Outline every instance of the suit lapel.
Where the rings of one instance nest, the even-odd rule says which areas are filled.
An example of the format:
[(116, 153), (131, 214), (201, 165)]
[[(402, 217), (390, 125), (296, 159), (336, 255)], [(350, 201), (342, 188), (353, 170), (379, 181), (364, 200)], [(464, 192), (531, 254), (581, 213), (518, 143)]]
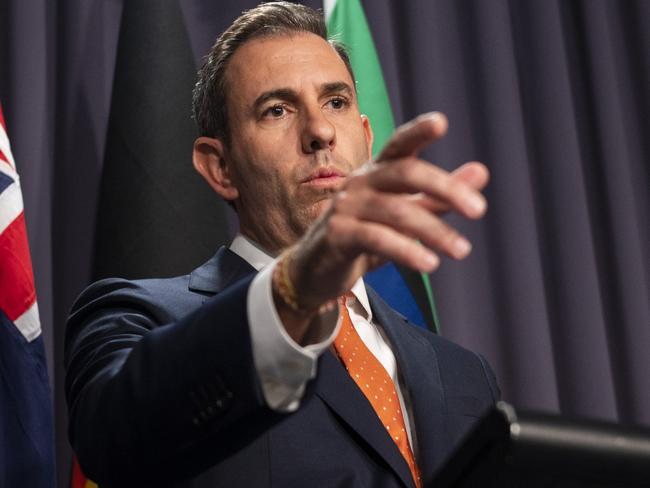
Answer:
[(418, 463), (425, 486), (432, 481), (435, 469), (449, 448), (446, 444), (446, 438), (444, 396), (437, 358), (432, 345), (420, 335), (406, 319), (388, 306), (371, 288), (366, 288), (375, 319), (382, 327), (390, 343), (397, 362), (407, 398), (411, 408), (416, 439)]
[(225, 247), (221, 247), (215, 255), (208, 261), (196, 269), (191, 273), (188, 286), (190, 290), (195, 291), (213, 294), (218, 293), (235, 282), (253, 273), (257, 272), (249, 263), (239, 256)]
[(315, 393), (338, 415), (340, 419), (355, 431), (389, 466), (407, 487), (414, 487), (409, 468), (397, 447), (390, 437), (367, 399), (351, 378), (345, 368), (331, 351), (326, 351), (320, 358), (317, 376), (313, 386)]

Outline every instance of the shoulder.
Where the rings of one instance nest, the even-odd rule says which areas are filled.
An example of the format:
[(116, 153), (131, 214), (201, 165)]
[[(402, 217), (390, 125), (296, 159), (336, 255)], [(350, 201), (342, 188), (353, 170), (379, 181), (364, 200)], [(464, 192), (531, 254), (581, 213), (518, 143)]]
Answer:
[(430, 331), (409, 323), (409, 331), (420, 339), (427, 342), (434, 350), (439, 367), (442, 382), (448, 390), (460, 392), (464, 389), (485, 389), (484, 393), (496, 402), (500, 397), (500, 391), (493, 371), (486, 359), (480, 354), (470, 350)]
[(425, 356), (419, 359), (422, 366), (428, 361), (435, 361), (438, 370), (439, 380), (444, 390), (451, 395), (466, 396), (478, 396), (493, 402), (499, 400), (500, 394), (494, 374), (488, 363), (482, 356), (428, 330), (414, 324), (401, 314), (392, 308), (370, 287), (366, 287), (373, 311), (379, 322), (388, 327), (396, 337), (404, 334), (410, 337), (410, 341), (399, 341), (403, 344), (416, 342), (426, 347), (417, 347), (413, 350), (422, 351)]
[(157, 327), (174, 322), (180, 317), (199, 307), (202, 303), (202, 296), (190, 292), (187, 285), (188, 275), (174, 278), (160, 279), (128, 280), (121, 278), (109, 278), (98, 281), (88, 286), (79, 296), (72, 306), (67, 322), (65, 334), (66, 356), (78, 346), (101, 339), (121, 337), (123, 341), (127, 337), (136, 340)]
[(419, 339), (427, 342), (433, 347), (439, 357), (439, 361), (445, 362), (458, 363), (471, 363), (482, 362), (479, 355), (472, 351), (442, 336), (435, 334), (428, 330), (418, 326), (405, 319), (409, 326), (410, 333), (416, 335)]
[(71, 317), (83, 315), (97, 309), (115, 309), (140, 311), (156, 315), (164, 323), (179, 311), (201, 304), (203, 295), (191, 292), (188, 288), (189, 275), (159, 279), (129, 280), (121, 278), (109, 278), (98, 281), (90, 285), (82, 292), (73, 305), (71, 311)]

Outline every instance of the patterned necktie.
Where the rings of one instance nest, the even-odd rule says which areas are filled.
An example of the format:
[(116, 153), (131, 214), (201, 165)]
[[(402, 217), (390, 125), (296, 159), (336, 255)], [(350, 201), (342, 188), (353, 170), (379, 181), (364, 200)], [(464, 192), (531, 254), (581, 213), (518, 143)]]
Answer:
[(352, 378), (367, 398), (407, 463), (417, 487), (421, 488), (422, 484), (418, 469), (407, 436), (403, 415), (393, 381), (383, 366), (363, 342), (353, 325), (346, 306), (347, 295), (340, 306), (340, 310), (342, 321), (341, 329), (334, 342), (334, 348)]

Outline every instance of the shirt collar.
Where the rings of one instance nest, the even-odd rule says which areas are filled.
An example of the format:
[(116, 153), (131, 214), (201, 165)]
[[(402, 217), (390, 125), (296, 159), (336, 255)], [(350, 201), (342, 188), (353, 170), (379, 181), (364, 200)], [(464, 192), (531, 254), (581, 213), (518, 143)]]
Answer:
[(352, 287), (351, 292), (355, 297), (358, 303), (362, 307), (369, 322), (372, 320), (372, 312), (370, 307), (365, 285), (362, 278), (359, 278)]
[(229, 246), (230, 250), (245, 260), (258, 271), (271, 263), (274, 258), (259, 246), (240, 233), (238, 233)]
[[(240, 233), (238, 233), (229, 246), (230, 250), (245, 260), (258, 271), (273, 262), (274, 258), (255, 243)], [(350, 291), (364, 310), (369, 322), (372, 318), (372, 312), (370, 307), (365, 285), (361, 277), (355, 283)]]

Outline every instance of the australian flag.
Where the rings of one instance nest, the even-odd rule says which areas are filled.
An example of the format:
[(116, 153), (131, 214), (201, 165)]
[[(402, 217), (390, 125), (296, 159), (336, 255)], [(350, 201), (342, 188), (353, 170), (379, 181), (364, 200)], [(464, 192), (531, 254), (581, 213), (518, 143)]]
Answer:
[(35, 291), (31, 260), (28, 246), (19, 178), (11, 152), (4, 119), (0, 106), (0, 487), (55, 487), (55, 475), (53, 441), (52, 412), (46, 362)]

